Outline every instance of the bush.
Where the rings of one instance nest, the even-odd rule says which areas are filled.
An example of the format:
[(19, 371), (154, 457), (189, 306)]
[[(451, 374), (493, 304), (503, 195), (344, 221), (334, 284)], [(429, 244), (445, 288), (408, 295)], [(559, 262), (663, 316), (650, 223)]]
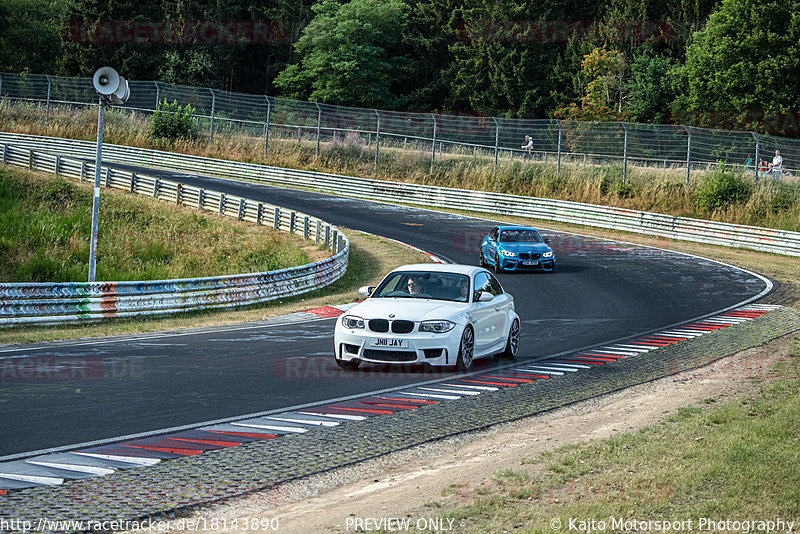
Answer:
[(177, 104), (177, 100), (170, 103), (165, 100), (158, 103), (158, 106), (151, 119), (151, 124), (150, 135), (155, 138), (164, 138), (172, 140), (179, 139), (195, 139), (197, 136), (197, 126), (193, 116), (195, 110), (188, 104), (182, 107)]
[(718, 163), (709, 176), (705, 178), (698, 191), (695, 203), (699, 208), (708, 212), (723, 209), (731, 205), (746, 203), (752, 194), (753, 184), (740, 172), (729, 170), (724, 163)]

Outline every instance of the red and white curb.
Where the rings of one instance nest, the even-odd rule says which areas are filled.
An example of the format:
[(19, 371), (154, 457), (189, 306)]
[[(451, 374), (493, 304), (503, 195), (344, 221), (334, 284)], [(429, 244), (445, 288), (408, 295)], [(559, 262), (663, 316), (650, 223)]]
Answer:
[[(322, 404), (300, 410), (250, 418), (157, 436), (126, 440), (118, 443), (44, 455), (0, 464), (0, 496), (17, 489), (61, 484), (66, 480), (102, 476), (121, 470), (152, 465), (170, 459), (201, 454), (207, 451), (233, 447), (252, 441), (274, 439), (287, 434), (302, 433), (416, 408), (540, 380), (555, 378), (596, 366), (610, 364), (760, 317), (780, 306), (753, 304), (724, 312), (718, 315), (623, 342), (611, 344), (513, 367), (416, 386), (393, 392)], [(355, 304), (326, 306), (301, 312), (306, 317), (336, 317)]]

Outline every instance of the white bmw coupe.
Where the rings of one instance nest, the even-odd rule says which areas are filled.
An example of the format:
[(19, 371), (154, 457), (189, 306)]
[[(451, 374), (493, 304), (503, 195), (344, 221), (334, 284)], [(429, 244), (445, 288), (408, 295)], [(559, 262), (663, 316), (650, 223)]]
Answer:
[(388, 274), (377, 287), (364, 287), (359, 290), (367, 299), (353, 307), (337, 320), (334, 335), (334, 349), (336, 362), (341, 368), (354, 370), (363, 362), (383, 364), (427, 364), (465, 370), (470, 368), (475, 358), (496, 355), (512, 359), (516, 358), (519, 346), (520, 320), (515, 311), (513, 297), (505, 292), (493, 274), (481, 267), (447, 264), (418, 264), (399, 267)]

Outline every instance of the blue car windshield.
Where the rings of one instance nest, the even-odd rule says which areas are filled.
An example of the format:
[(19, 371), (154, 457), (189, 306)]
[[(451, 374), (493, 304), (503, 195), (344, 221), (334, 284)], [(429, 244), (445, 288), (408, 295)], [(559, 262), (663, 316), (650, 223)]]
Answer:
[(538, 231), (530, 229), (512, 229), (510, 230), (504, 230), (501, 232), (499, 241), (505, 243), (542, 243), (543, 239)]
[(393, 273), (386, 277), (372, 293), (371, 298), (415, 298), (467, 302), (470, 294), (470, 277), (465, 274), (437, 272), (424, 272), (406, 271)]

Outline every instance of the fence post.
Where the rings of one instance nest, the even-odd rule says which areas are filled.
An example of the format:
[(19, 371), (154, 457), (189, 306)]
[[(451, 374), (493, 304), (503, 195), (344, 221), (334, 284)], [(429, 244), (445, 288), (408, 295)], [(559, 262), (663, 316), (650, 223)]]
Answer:
[(159, 191), (160, 187), (160, 182), (159, 178), (154, 179), (153, 192), (153, 198), (158, 198)]
[(47, 125), (49, 122), (50, 100), (51, 96), (51, 79), (49, 75), (45, 75), (48, 85), (47, 93), (46, 108), (46, 114), (45, 121)]
[(280, 208), (275, 206), (274, 211), (274, 229), (279, 231), (280, 227)]
[(268, 96), (266, 94), (265, 97), (267, 104), (267, 111), (265, 127), (264, 134), (264, 154), (267, 155), (268, 145), (269, 127), (270, 123), (271, 109), (271, 104)]
[(559, 131), (558, 135), (557, 154), (557, 174), (560, 174), (562, 149), (562, 125), (560, 120), (557, 120), (557, 123)]
[(224, 212), (226, 204), (226, 197), (225, 193), (220, 193), (219, 206), (219, 210), (218, 210), (220, 215), (224, 215)]
[(2, 75), (0, 75), (0, 103), (2, 103)]
[(436, 146), (437, 122), (434, 114), (430, 114), (433, 120), (434, 125), (433, 129), (432, 150), (432, 157), (431, 161), (430, 172), (432, 172), (435, 160)]
[(304, 239), (307, 240), (309, 239), (309, 231), (310, 223), (309, 216), (305, 216), (304, 219), (304, 225), (303, 229), (304, 235)]
[(237, 218), (238, 220), (242, 220), (244, 219), (245, 209), (245, 200), (244, 198), (240, 198), (239, 206), (238, 211)]
[[(183, 185), (179, 182), (176, 186), (176, 205), (181, 205), (182, 201)], [(133, 176), (132, 174), (132, 178), (133, 180)]]
[(262, 225), (263, 208), (263, 204), (260, 202), (258, 203), (257, 212), (257, 218), (256, 222), (258, 226)]
[(321, 109), (318, 103), (315, 102), (318, 112), (318, 118), (316, 134), (316, 156), (319, 157), (320, 147), (320, 142), (321, 120)]
[(690, 175), (690, 166), (691, 158), (690, 160), (691, 152), (691, 133), (687, 126), (682, 126), (686, 132), (688, 137), (687, 143), (687, 147), (686, 180), (686, 184), (689, 185)]
[(154, 113), (158, 108), (159, 101), (160, 95), (160, 89), (157, 81), (153, 82), (156, 88), (156, 95)]
[(212, 97), (211, 122), (210, 131), (210, 143), (213, 143), (214, 133), (215, 106), (215, 95), (213, 89), (208, 89), (211, 93)]
[(628, 130), (625, 123), (620, 123), (624, 130), (624, 136), (623, 159), (623, 184), (627, 183), (626, 182), (627, 172), (627, 161), (628, 139)]
[(204, 205), (204, 189), (200, 188), (198, 195), (198, 201), (197, 208), (198, 210), (202, 210)]
[(495, 117), (491, 117), (495, 125), (496, 130), (495, 134), (494, 161), (494, 168), (493, 172), (496, 177), (498, 163), (499, 143), (499, 124)]
[(57, 155), (56, 154), (55, 161), (54, 173), (57, 177), (59, 174), (59, 170), (61, 158), (61, 156)]
[(135, 193), (136, 183), (137, 179), (137, 175), (135, 172), (131, 174), (130, 191), (129, 191), (131, 194)]
[[(86, 168), (86, 162), (82, 160), (81, 165), (80, 176), (79, 181), (82, 182), (84, 181), (85, 172)], [(4, 164), (5, 162), (5, 144), (4, 146)]]
[(754, 132), (750, 132), (755, 141), (755, 154), (753, 162), (754, 172), (755, 178), (755, 182), (758, 182), (759, 178), (758, 171), (759, 173), (759, 154), (760, 144), (758, 139)]
[(380, 139), (380, 116), (377, 110), (373, 110), (377, 116), (376, 137), (375, 162), (374, 160), (374, 170), (373, 174), (377, 174), (379, 153)]

